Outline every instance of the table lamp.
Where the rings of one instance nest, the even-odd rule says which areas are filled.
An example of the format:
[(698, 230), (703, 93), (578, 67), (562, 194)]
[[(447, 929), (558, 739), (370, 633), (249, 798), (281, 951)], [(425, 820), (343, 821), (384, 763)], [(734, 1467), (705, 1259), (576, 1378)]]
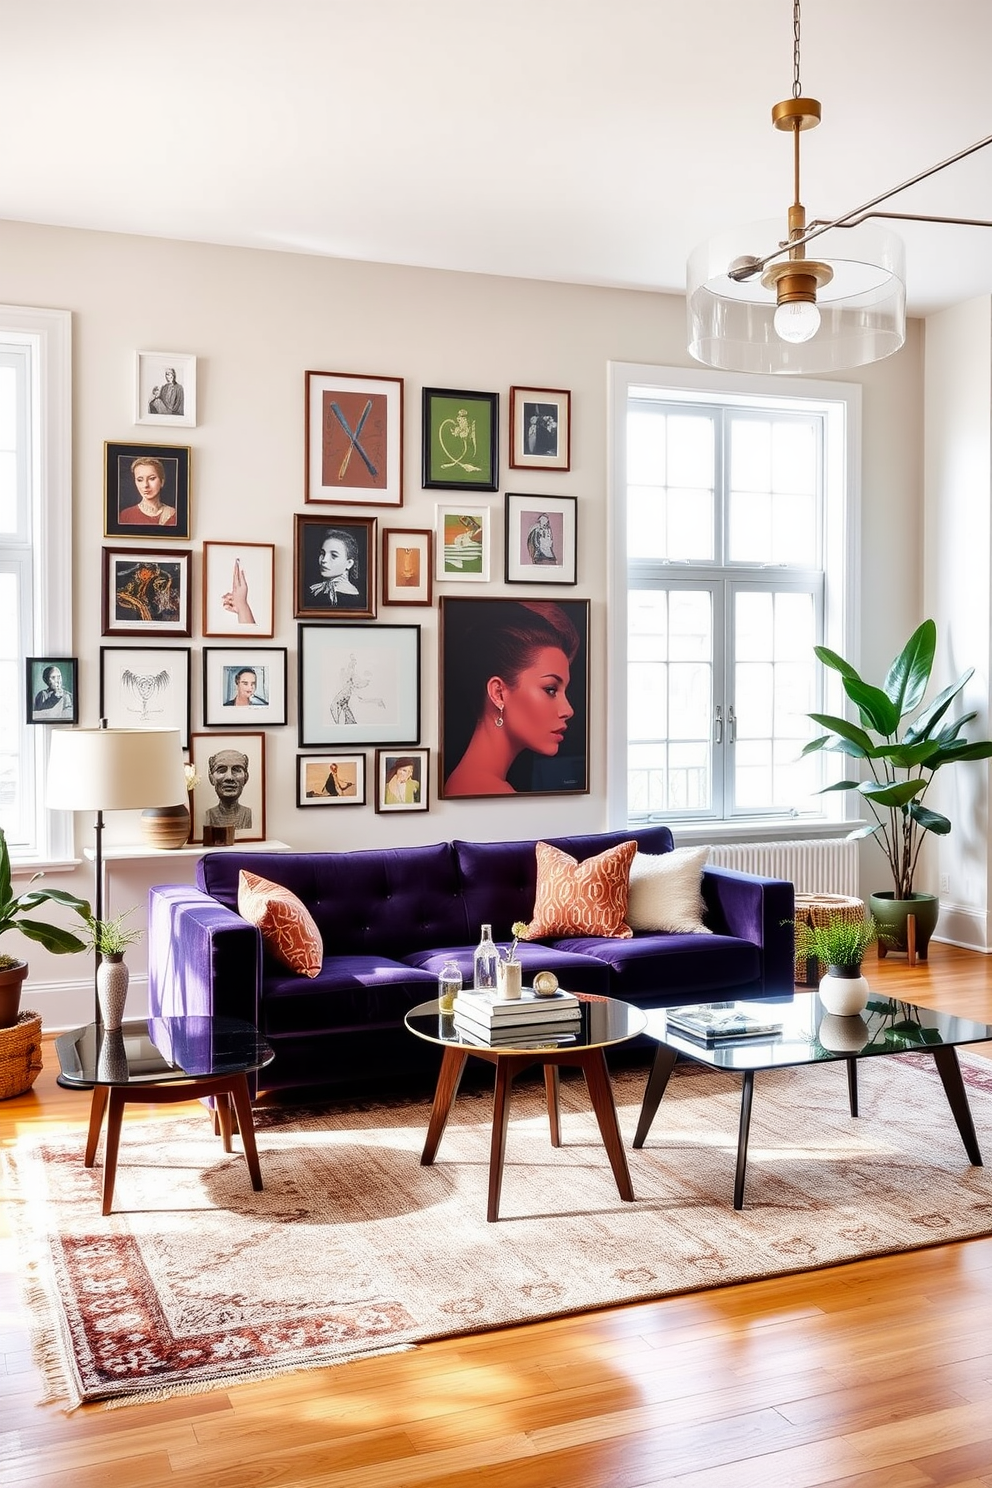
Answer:
[[(107, 728), (103, 723), (99, 729), (63, 728), (52, 732), (46, 804), (51, 809), (95, 812), (95, 919), (104, 918), (103, 812), (110, 810), (130, 810), (182, 804), (188, 798), (179, 729), (129, 729)], [(95, 1021), (100, 1022), (98, 1003)]]

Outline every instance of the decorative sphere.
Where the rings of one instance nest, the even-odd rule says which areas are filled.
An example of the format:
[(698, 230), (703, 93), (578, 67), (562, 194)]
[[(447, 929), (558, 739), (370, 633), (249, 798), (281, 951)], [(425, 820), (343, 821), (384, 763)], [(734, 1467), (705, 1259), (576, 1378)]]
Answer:
[(535, 975), (533, 983), (534, 991), (540, 996), (553, 996), (558, 988), (558, 980), (554, 973), (547, 971), (541, 971)]

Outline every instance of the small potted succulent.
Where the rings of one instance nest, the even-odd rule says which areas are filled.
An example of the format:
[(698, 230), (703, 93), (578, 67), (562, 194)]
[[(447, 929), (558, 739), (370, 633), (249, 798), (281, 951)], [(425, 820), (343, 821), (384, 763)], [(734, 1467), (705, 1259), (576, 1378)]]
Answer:
[[(16, 929), (29, 939), (41, 944), (48, 952), (64, 954), (85, 950), (87, 941), (60, 926), (36, 917), (34, 912), (43, 904), (50, 903), (60, 905), (73, 911), (85, 922), (91, 918), (90, 903), (64, 891), (31, 887), (42, 876), (39, 872), (31, 878), (24, 893), (18, 895), (13, 893), (9, 852), (4, 832), (0, 828), (0, 935), (9, 930)], [(18, 1020), (22, 985), (28, 971), (28, 963), (22, 958), (7, 954), (0, 954), (0, 1027), (12, 1027)]]

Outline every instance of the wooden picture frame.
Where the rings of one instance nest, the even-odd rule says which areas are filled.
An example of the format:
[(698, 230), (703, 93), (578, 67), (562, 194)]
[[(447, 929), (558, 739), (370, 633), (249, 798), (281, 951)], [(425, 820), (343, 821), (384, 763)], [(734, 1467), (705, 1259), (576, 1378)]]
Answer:
[(186, 353), (136, 351), (135, 355), (134, 376), (134, 423), (138, 425), (183, 426), (194, 427), (196, 423), (196, 357)]
[(144, 540), (189, 540), (191, 529), (190, 471), (191, 447), (143, 443), (108, 442), (104, 446), (104, 537)]
[(549, 497), (507, 493), (505, 497), (505, 582), (512, 583), (576, 585), (577, 580), (577, 499), (573, 497)]
[(362, 753), (342, 753), (338, 754), (301, 754), (297, 756), (298, 767), (297, 782), (297, 806), (301, 808), (366, 805), (366, 756)]
[(287, 721), (287, 648), (240, 645), (236, 647), (203, 647), (203, 723), (205, 727), (237, 727), (242, 718), (252, 727), (285, 725)]
[(166, 636), (189, 637), (191, 633), (191, 555), (189, 551), (140, 548), (120, 550), (105, 547), (102, 551), (102, 635), (107, 636)]
[(318, 618), (335, 620), (374, 619), (376, 612), (376, 518), (347, 515), (340, 520), (297, 514), (294, 518), (294, 616), (298, 618)]
[(422, 399), (422, 485), (424, 489), (472, 490), (494, 492), (498, 490), (499, 410), (499, 394), (424, 387)]
[(514, 387), (509, 392), (510, 419), (509, 464), (512, 468), (570, 471), (570, 392), (566, 390)]
[(27, 724), (77, 724), (79, 715), (78, 694), (78, 659), (73, 657), (25, 657), (25, 698), (26, 720)]
[(489, 581), (491, 563), (490, 508), (486, 506), (438, 503), (435, 508), (435, 577), (438, 582), (451, 581), (485, 583)]
[(240, 639), (271, 638), (274, 633), (274, 588), (275, 548), (273, 544), (248, 542), (240, 543), (205, 541), (203, 547), (202, 634), (210, 638), (236, 637)]
[(110, 728), (147, 729), (175, 728), (179, 730), (182, 749), (188, 749), (190, 742), (191, 654), (190, 647), (112, 647), (100, 647), (100, 717), (106, 719)]
[[(201, 780), (190, 794), (190, 807), (192, 823), (191, 841), (202, 842), (204, 825), (222, 826), (229, 815), (235, 828), (235, 841), (256, 841), (265, 839), (265, 736), (261, 733), (230, 732), (225, 734), (192, 734), (190, 750), (192, 767)], [(247, 775), (236, 798), (230, 804), (233, 810), (225, 811), (218, 788), (224, 790), (223, 780), (218, 776), (211, 780), (210, 760), (222, 755), (242, 755), (248, 760)], [(222, 761), (225, 774), (239, 771), (237, 760)], [(244, 822), (244, 811), (250, 820)]]
[(403, 500), (403, 407), (404, 385), (401, 378), (314, 371), (305, 372), (305, 503), (401, 507)]
[(430, 750), (425, 747), (405, 750), (377, 749), (375, 755), (376, 782), (375, 787), (375, 812), (380, 813), (424, 811), (429, 810), (429, 762)]
[(384, 529), (382, 535), (382, 605), (432, 605), (432, 559), (433, 535), (430, 530)]
[(322, 749), (364, 745), (416, 745), (420, 736), (420, 625), (353, 624), (329, 625), (303, 622), (298, 626), (298, 716), (300, 749)]
[[(441, 598), (440, 603), (440, 748), (438, 793), (441, 798), (589, 793), (589, 601), (585, 599)], [(486, 729), (476, 731), (480, 720), (491, 725), (489, 746)], [(517, 673), (514, 681), (504, 674), (511, 665)]]

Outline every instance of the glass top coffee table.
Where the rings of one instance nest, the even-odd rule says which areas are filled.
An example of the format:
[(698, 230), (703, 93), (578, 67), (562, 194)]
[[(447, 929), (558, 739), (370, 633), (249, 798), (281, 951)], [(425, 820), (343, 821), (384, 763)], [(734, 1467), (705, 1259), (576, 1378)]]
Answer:
[(580, 1026), (564, 1043), (534, 1038), (533, 1044), (521, 1046), (518, 1035), (511, 1044), (485, 1043), (458, 1031), (453, 1016), (440, 1013), (437, 1001), (421, 1004), (408, 1012), (404, 1021), (411, 1034), (444, 1048), (421, 1164), (432, 1165), (444, 1133), (469, 1055), (480, 1058), (496, 1065), (489, 1178), (487, 1220), (494, 1223), (498, 1218), (512, 1080), (524, 1069), (538, 1063), (543, 1064), (552, 1146), (561, 1146), (558, 1068), (565, 1066), (581, 1068), (621, 1199), (631, 1202), (634, 1198), (604, 1048), (629, 1040), (645, 1030), (646, 1013), (617, 999), (578, 994)]
[(263, 1190), (255, 1141), (247, 1074), (268, 1065), (276, 1055), (252, 1025), (239, 1019), (197, 1016), (127, 1021), (119, 1031), (109, 1031), (94, 1022), (56, 1037), (55, 1044), (61, 1070), (56, 1082), (64, 1088), (93, 1089), (84, 1165), (93, 1167), (104, 1113), (108, 1108), (102, 1203), (102, 1215), (111, 1213), (124, 1104), (131, 1102), (167, 1104), (215, 1096), (215, 1131), (222, 1137), (224, 1152), (232, 1152), (232, 1102), (254, 1191)]
[(744, 1199), (748, 1138), (755, 1072), (846, 1060), (851, 1116), (858, 1116), (857, 1061), (913, 1051), (932, 1055), (969, 1160), (976, 1167), (983, 1164), (955, 1048), (992, 1040), (992, 1026), (885, 997), (871, 996), (867, 1010), (859, 1016), (845, 1017), (825, 1013), (815, 992), (796, 992), (791, 999), (702, 1004), (680, 1011), (704, 1014), (710, 1010), (737, 1009), (759, 1022), (780, 1022), (780, 1031), (756, 1036), (697, 1037), (672, 1025), (675, 1008), (648, 1011), (646, 1033), (658, 1042), (632, 1146), (642, 1148), (678, 1057), (685, 1058), (713, 1069), (743, 1076), (733, 1208), (741, 1210)]

